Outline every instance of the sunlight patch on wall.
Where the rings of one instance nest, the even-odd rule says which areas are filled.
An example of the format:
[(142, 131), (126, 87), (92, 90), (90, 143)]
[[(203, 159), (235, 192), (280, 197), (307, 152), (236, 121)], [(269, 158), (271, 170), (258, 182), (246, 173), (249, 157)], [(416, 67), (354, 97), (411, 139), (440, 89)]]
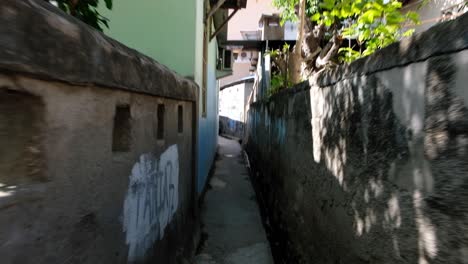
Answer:
[(423, 195), (419, 190), (415, 190), (413, 194), (413, 203), (416, 215), (415, 219), (418, 230), (418, 238), (419, 260), (419, 264), (427, 264), (431, 262), (428, 258), (432, 259), (437, 256), (438, 248), (437, 246), (436, 229), (431, 222), (429, 218), (424, 215), (423, 208)]

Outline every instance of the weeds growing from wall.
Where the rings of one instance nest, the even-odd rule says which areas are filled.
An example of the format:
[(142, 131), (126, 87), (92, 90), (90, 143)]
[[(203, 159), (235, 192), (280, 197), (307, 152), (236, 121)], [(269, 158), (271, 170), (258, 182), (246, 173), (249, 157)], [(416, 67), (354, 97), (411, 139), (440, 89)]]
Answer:
[(288, 68), (289, 68), (290, 56), (291, 52), (290, 47), (286, 42), (281, 49), (277, 49), (265, 52), (267, 53), (265, 54), (270, 56), (272, 61), (271, 74), (271, 84), (270, 88), (267, 92), (267, 96), (269, 97), (283, 89), (285, 89), (292, 86), (293, 84), (291, 80)]

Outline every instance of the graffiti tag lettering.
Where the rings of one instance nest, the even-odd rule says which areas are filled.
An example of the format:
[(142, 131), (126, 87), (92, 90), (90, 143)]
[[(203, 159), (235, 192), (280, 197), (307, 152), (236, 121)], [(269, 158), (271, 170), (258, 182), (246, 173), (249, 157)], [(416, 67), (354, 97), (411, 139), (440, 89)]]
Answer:
[(126, 233), (126, 242), (129, 246), (128, 261), (137, 261), (144, 257), (148, 249), (158, 240), (164, 237), (164, 230), (171, 221), (178, 207), (178, 191), (179, 169), (178, 152), (177, 145), (172, 145), (160, 156), (159, 160), (152, 154), (145, 154), (141, 155), (139, 161), (133, 166), (130, 178), (129, 185), (124, 203), (124, 221), (123, 226)]

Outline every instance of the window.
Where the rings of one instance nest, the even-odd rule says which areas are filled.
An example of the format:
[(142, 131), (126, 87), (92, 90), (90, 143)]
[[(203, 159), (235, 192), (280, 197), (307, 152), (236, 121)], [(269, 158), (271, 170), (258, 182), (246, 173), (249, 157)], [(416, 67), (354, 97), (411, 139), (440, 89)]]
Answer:
[(163, 140), (164, 138), (164, 130), (165, 112), (165, 108), (164, 104), (159, 104), (157, 110), (157, 139), (159, 140)]
[(224, 52), (224, 69), (231, 69), (232, 67), (232, 51), (225, 49)]
[(130, 109), (129, 105), (120, 105), (116, 107), (114, 118), (113, 131), (112, 152), (127, 152), (130, 150), (131, 140), (131, 118)]
[(207, 115), (207, 75), (208, 53), (209, 35), (210, 31), (209, 28), (211, 25), (211, 16), (204, 27), (203, 44), (203, 55), (202, 76), (202, 89), (201, 99), (200, 97), (201, 103), (202, 117), (206, 117)]
[(178, 133), (183, 133), (184, 124), (183, 123), (183, 107), (182, 105), (178, 105), (178, 112), (177, 110), (178, 116)]
[(0, 191), (8, 186), (34, 182), (41, 182), (47, 180), (44, 173), (45, 163), (43, 156), (42, 142), (44, 135), (43, 130), (44, 124), (44, 106), (40, 98), (29, 94), (6, 89), (2, 87), (0, 91), (0, 183), (5, 185), (0, 187)]

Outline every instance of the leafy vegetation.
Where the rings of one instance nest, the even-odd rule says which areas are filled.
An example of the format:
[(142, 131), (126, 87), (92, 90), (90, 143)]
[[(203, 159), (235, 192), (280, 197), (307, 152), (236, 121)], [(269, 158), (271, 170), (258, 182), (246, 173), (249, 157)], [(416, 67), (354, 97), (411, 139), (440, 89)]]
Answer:
[[(79, 19), (89, 25), (102, 32), (104, 26), (109, 28), (108, 24), (109, 20), (105, 17), (100, 14), (97, 9), (99, 4), (100, 0), (44, 0), (47, 2), (55, 4), (61, 9), (65, 12)], [(112, 10), (113, 0), (104, 0), (105, 5), (107, 9)]]
[(286, 42), (282, 49), (272, 50), (267, 52), (266, 55), (270, 55), (272, 63), (271, 72), (271, 81), (270, 94), (276, 93), (280, 90), (291, 86), (292, 83), (289, 77), (288, 66), (290, 54), (290, 47)]
[[(293, 75), (301, 74), (307, 76), (326, 67), (337, 63), (350, 62), (354, 60), (371, 54), (377, 50), (385, 47), (404, 36), (409, 36), (413, 33), (413, 29), (402, 32), (403, 23), (409, 21), (415, 24), (419, 23), (418, 13), (408, 12), (404, 15), (401, 11), (402, 3), (397, 0), (273, 0), (274, 5), (282, 9), (282, 22), (289, 20), (298, 22), (299, 35), (294, 50), (295, 56), (290, 56), (294, 61), (289, 62), (290, 68), (289, 73)], [(298, 76), (289, 76), (294, 83), (302, 79)], [(300, 68), (297, 64), (302, 65)]]

